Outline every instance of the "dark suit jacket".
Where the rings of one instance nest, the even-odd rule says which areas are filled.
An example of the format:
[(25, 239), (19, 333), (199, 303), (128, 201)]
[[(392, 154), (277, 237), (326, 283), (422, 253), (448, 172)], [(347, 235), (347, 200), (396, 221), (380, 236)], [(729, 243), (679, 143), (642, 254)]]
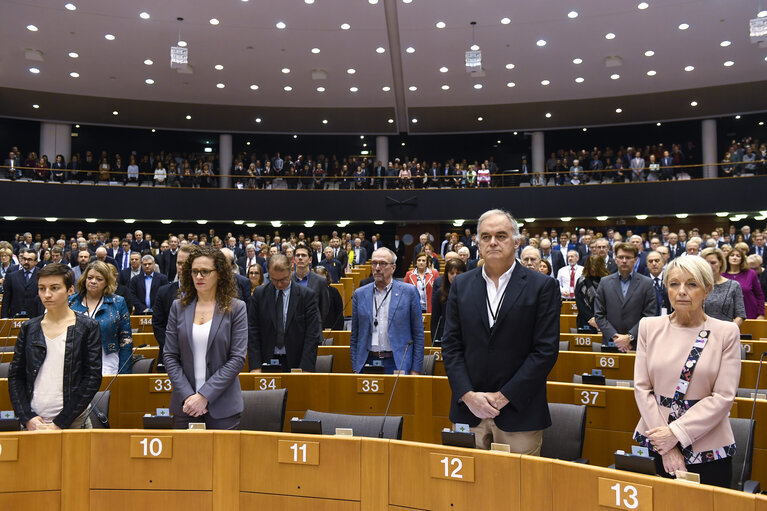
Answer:
[(173, 281), (176, 277), (177, 271), (176, 263), (177, 263), (178, 250), (177, 249), (176, 254), (172, 254), (170, 249), (169, 249), (162, 253), (158, 257), (158, 261), (160, 265), (162, 273), (167, 277), (169, 281)]
[(450, 421), (475, 426), (481, 422), (460, 399), (467, 392), (502, 392), (509, 402), (495, 419), (496, 426), (507, 432), (541, 430), (551, 425), (546, 394), (546, 378), (558, 357), (560, 293), (556, 280), (528, 269), (517, 263), (507, 286), (496, 324), (490, 329), (486, 302), (488, 290), (480, 268), (454, 277), (445, 311), (445, 325), (442, 340), (443, 357), (452, 392)]
[(601, 279), (598, 287), (594, 305), (595, 319), (603, 335), (603, 342), (608, 342), (616, 334), (630, 334), (635, 338), (632, 347), (636, 348), (636, 338), (638, 334), (638, 323), (642, 317), (656, 316), (657, 307), (654, 288), (651, 279), (643, 275), (633, 273), (625, 299), (622, 293), (620, 283), (620, 273), (615, 273)]
[(435, 340), (441, 339), (444, 328), (444, 307), (441, 301), (442, 290), (441, 289), (444, 277), (440, 276), (432, 282), (431, 312), (430, 329), (431, 332), (432, 346)]
[(251, 285), (250, 280), (246, 277), (242, 275), (238, 274), (234, 274), (235, 279), (238, 292), (240, 299), (247, 303), (250, 298), (251, 294)]
[(135, 239), (131, 241), (131, 250), (134, 251), (141, 253), (145, 250), (151, 249), (150, 248), (150, 246), (146, 239), (142, 239), (141, 242), (136, 241)]
[[(119, 271), (123, 269), (123, 259), (127, 257), (129, 259), (130, 255), (130, 252), (126, 253), (127, 252), (120, 251), (116, 257), (114, 257), (114, 259), (117, 265)], [(129, 265), (129, 261), (128, 262), (128, 267)]]
[[(309, 289), (291, 282), (287, 315), (285, 319), (285, 346), (288, 365), (292, 368), (300, 368), (305, 371), (315, 371), (317, 348), (323, 341), (321, 319), (316, 295)], [(276, 298), (276, 287), (271, 283), (257, 287), (251, 297), (248, 309), (248, 357), (250, 370), (260, 369), (262, 364), (271, 359), (274, 352), (277, 333)]]
[(26, 312), (28, 318), (32, 318), (43, 314), (44, 308), (38, 294), (37, 284), (38, 270), (36, 267), (27, 283), (23, 269), (19, 267), (18, 269), (6, 273), (4, 284), (4, 291), (0, 316), (4, 318), (13, 318), (17, 313)]
[(680, 243), (676, 243), (678, 244), (673, 248), (669, 245), (668, 244), (669, 252), (669, 260), (671, 260), (685, 253), (685, 249)]
[[(247, 266), (248, 260), (247, 255), (238, 258), (238, 266), (240, 267), (241, 275), (248, 277), (247, 276)], [(256, 263), (262, 267), (262, 272), (265, 273), (264, 267), (266, 260), (258, 254), (256, 257)]]
[[(134, 314), (142, 314), (146, 308), (145, 299), (146, 294), (145, 279), (145, 274), (142, 272), (130, 280), (129, 288), (132, 295), (133, 305)], [(155, 271), (152, 279), (150, 293), (150, 309), (154, 306), (159, 289), (164, 285), (168, 284), (168, 280), (166, 276)]]
[(108, 248), (107, 249), (107, 255), (116, 261), (119, 256), (120, 253), (121, 255), (122, 250), (121, 248), (115, 249), (111, 247), (110, 247)]
[(328, 328), (332, 330), (343, 330), (344, 326), (344, 304), (343, 299), (340, 293), (337, 289), (330, 287), (328, 290), (329, 303), (328, 314), (323, 323), (323, 328)]
[(160, 357), (162, 357), (165, 341), (166, 333), (166, 327), (173, 302), (177, 297), (179, 286), (179, 282), (174, 282), (162, 286), (158, 291), (152, 315), (152, 327), (154, 335), (160, 347)]
[[(320, 312), (320, 321), (322, 324), (328, 315), (329, 307), (329, 302), (328, 285), (325, 277), (320, 276), (310, 271), (308, 274), (308, 280), (307, 287), (314, 292), (318, 300), (318, 305)], [(297, 283), (295, 271), (293, 277), (293, 282)]]
[[(130, 267), (119, 271), (118, 276), (118, 283), (125, 286), (129, 288), (130, 285), (130, 281), (132, 277), (132, 271)], [(132, 304), (128, 303), (129, 307)]]
[[(556, 275), (559, 269), (567, 265), (567, 263), (564, 258), (560, 250), (554, 250), (552, 247), (551, 251), (551, 255), (552, 275)], [(545, 258), (541, 252), (541, 259)]]
[(192, 332), (196, 299), (185, 308), (180, 301), (175, 301), (171, 308), (166, 329), (166, 340), (163, 358), (173, 388), (170, 401), (170, 409), (173, 414), (183, 415), (183, 403), (185, 399), (197, 392), (204, 396), (208, 401), (208, 409), (210, 416), (217, 419), (228, 417), (243, 412), (243, 401), (238, 376), (240, 370), (244, 367), (247, 350), (247, 323), (246, 306), (241, 300), (233, 299), (231, 305), (231, 313), (221, 315), (216, 308), (212, 320), (206, 354), (206, 382), (198, 389), (195, 384), (194, 359), (192, 348)]

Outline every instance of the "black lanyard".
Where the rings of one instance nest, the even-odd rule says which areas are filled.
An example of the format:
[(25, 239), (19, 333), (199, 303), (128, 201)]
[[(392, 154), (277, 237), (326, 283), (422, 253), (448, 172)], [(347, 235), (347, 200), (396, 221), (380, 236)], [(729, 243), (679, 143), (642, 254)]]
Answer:
[(508, 282), (503, 293), (494, 312), (490, 303), (488, 295), (486, 293), (486, 302), (492, 318), (494, 323), (497, 322), (497, 317), (498, 319), (499, 312), (504, 300), (506, 292), (508, 288)]
[(380, 308), (381, 308), (388, 297), (390, 293), (393, 286), (390, 286), (380, 304), (377, 303), (375, 296), (375, 288), (374, 291), (374, 296), (373, 294), (374, 302), (375, 313), (374, 318), (374, 327), (378, 327), (378, 315)]

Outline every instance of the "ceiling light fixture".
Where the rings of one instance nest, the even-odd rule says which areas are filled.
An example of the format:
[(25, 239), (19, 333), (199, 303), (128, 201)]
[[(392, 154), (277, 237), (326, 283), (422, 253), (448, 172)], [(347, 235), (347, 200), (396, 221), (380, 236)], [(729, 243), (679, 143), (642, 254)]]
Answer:
[(681, 23), (678, 27), (679, 30), (686, 30), (691, 27), (690, 26), (690, 25), (686, 23)]
[(256, 119), (255, 117), (255, 122), (257, 123), (261, 123), (262, 121), (263, 120), (259, 117), (257, 117)]
[(550, 84), (550, 81), (546, 79), (545, 79), (541, 81), (541, 85), (546, 86)]
[(104, 38), (110, 41), (113, 41), (117, 38), (112, 34), (105, 34)]
[(728, 60), (729, 61), (726, 61), (722, 64), (726, 67), (730, 67), (734, 65), (734, 61)]
[(697, 101), (693, 101), (689, 104), (693, 107), (694, 107), (698, 106), (698, 102)]
[(506, 25), (507, 25), (511, 23), (511, 19), (507, 17), (505, 17), (501, 19), (501, 24)]
[(727, 47), (731, 45), (731, 41), (727, 40), (723, 40), (725, 41), (720, 42), (720, 46), (723, 47)]
[(479, 83), (473, 85), (474, 89), (478, 90), (483, 88), (483, 85)]
[(582, 83), (584, 82), (584, 78), (582, 77), (577, 77), (576, 79), (575, 77), (575, 82), (578, 83)]
[(346, 23), (344, 23), (339, 27), (343, 30), (349, 30), (351, 28), (350, 24)]
[(292, 87), (288, 85), (287, 85), (283, 87), (284, 91), (288, 92), (292, 91)]
[(739, 120), (741, 117), (741, 115), (736, 115), (735, 118), (737, 120)]
[(145, 83), (149, 85), (151, 85), (155, 83), (153, 79), (149, 78), (147, 78), (146, 80), (145, 78)]
[(620, 114), (621, 112), (622, 114), (622, 110), (621, 108), (617, 108), (616, 107), (615, 112)]
[(646, 57), (650, 57), (654, 56), (655, 52), (651, 50), (648, 50), (644, 52), (644, 54)]
[(510, 88), (516, 87), (514, 86), (517, 85), (513, 82), (509, 82), (505, 85)]
[(757, 17), (762, 18), (767, 17), (767, 10), (762, 10), (758, 12)]
[(34, 32), (38, 31), (38, 27), (34, 25), (30, 24), (26, 26), (27, 30)]
[(541, 39), (536, 42), (536, 44), (537, 46), (542, 47), (546, 46), (547, 42), (545, 40)]
[(386, 121), (390, 124), (393, 124), (394, 122), (394, 120), (390, 118)]
[(320, 86), (316, 88), (316, 91), (319, 92), (325, 92), (325, 87)]
[(411, 122), (415, 124), (416, 123), (418, 123), (418, 119), (417, 118), (413, 118), (412, 120), (411, 118)]
[(327, 119), (323, 119), (322, 122), (322, 124), (326, 125), (327, 123), (328, 125), (328, 121)]
[(448, 68), (443, 66), (438, 70), (442, 73), (446, 73), (448, 72)]
[(355, 74), (356, 72), (357, 71), (353, 68), (350, 68), (346, 70), (347, 74)]
[(616, 37), (614, 33), (610, 32), (611, 33), (607, 33), (605, 36), (606, 39), (611, 40), (615, 38)]
[(573, 19), (577, 18), (579, 15), (579, 13), (578, 12), (573, 10), (568, 13), (568, 18)]
[(320, 49), (315, 47), (311, 49), (311, 53), (315, 54), (319, 54), (321, 50)]
[(450, 86), (445, 84), (446, 85), (442, 85), (441, 88), (442, 90), (446, 90), (445, 91), (450, 89)]
[(392, 89), (388, 86), (383, 86), (382, 89), (383, 92), (388, 92)]
[(415, 86), (409, 86), (409, 90), (412, 92), (413, 92), (417, 91), (417, 87)]
[(34, 104), (32, 105), (33, 109), (39, 109), (40, 107), (40, 105), (38, 104)]
[(225, 84), (223, 83), (217, 83), (216, 87), (220, 89), (221, 89), (225, 88)]
[(153, 61), (150, 59), (145, 59), (143, 63), (148, 66), (149, 66), (153, 65)]
[(119, 112), (117, 110), (113, 110), (115, 111), (112, 111), (112, 115), (115, 116), (119, 115)]
[(254, 91), (259, 89), (259, 86), (256, 84), (251, 84), (250, 87), (251, 90), (255, 90)]
[(546, 118), (551, 118), (552, 116), (552, 114), (547, 112), (545, 115)]
[(69, 52), (68, 55), (71, 58), (78, 58), (79, 56), (79, 54), (75, 52)]
[(620, 75), (616, 73), (614, 74), (613, 74), (609, 77), (613, 80), (616, 80), (620, 78)]
[(150, 19), (150, 14), (145, 11), (141, 11), (139, 15), (140, 18), (146, 20)]
[(35, 74), (39, 74), (41, 70), (35, 67), (31, 67), (28, 69), (30, 73)]
[(582, 63), (584, 61), (580, 58), (575, 58), (572, 60), (573, 64), (578, 65)]
[(411, 45), (410, 47), (406, 48), (406, 52), (410, 54), (413, 54), (415, 51), (415, 47), (414, 49)]
[(381, 47), (379, 47), (375, 49), (376, 53), (381, 54), (385, 53), (385, 48)]
[(484, 120), (482, 116), (478, 116), (480, 117), (477, 117), (477, 121), (482, 122)]
[(440, 21), (435, 24), (436, 28), (441, 29), (445, 28), (446, 26), (445, 22), (441, 21)]
[(280, 21), (275, 24), (275, 27), (280, 30), (284, 30), (286, 28), (286, 24), (284, 22)]
[(650, 5), (646, 2), (642, 2), (638, 4), (637, 7), (640, 10), (644, 10), (648, 8), (649, 6)]
[(211, 18), (209, 21), (210, 24), (214, 26), (215, 26), (219, 25), (220, 21), (216, 18)]
[(285, 67), (286, 68), (282, 68), (281, 72), (284, 74), (286, 74), (290, 73), (291, 70), (289, 68)]
[(649, 76), (655, 76), (657, 74), (655, 70), (648, 70), (646, 74)]
[(657, 122), (656, 125), (656, 126), (660, 127), (662, 124), (661, 122)]
[(74, 11), (76, 10), (76, 6), (72, 3), (68, 3), (64, 5), (67, 10)]
[(224, 69), (224, 66), (220, 64), (218, 64), (214, 66), (215, 69), (220, 71)]
[(684, 69), (686, 72), (690, 72), (694, 70), (695, 68), (693, 67), (695, 66), (689, 65), (684, 68)]
[(507, 70), (511, 70), (515, 68), (515, 64), (511, 63), (507, 63), (505, 67)]
[(191, 120), (192, 118), (192, 116), (188, 114), (188, 115), (185, 116), (186, 121), (187, 120)]
[(355, 86), (353, 86), (349, 88), (350, 92), (355, 93), (359, 91), (359, 88)]

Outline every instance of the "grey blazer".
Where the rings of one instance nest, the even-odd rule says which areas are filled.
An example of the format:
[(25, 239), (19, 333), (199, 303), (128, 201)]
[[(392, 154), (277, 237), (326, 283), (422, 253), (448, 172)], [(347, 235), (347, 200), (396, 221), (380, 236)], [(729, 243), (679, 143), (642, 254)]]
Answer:
[(641, 318), (655, 316), (657, 307), (654, 289), (651, 279), (638, 273), (633, 273), (625, 299), (623, 296), (619, 279), (620, 273), (616, 272), (601, 279), (597, 291), (594, 305), (595, 319), (603, 336), (603, 342), (607, 342), (616, 334), (630, 334), (635, 339), (632, 343), (632, 347), (636, 348), (636, 340), (638, 333), (638, 324)]
[(248, 334), (246, 307), (245, 303), (238, 299), (232, 299), (230, 314), (221, 314), (215, 310), (208, 339), (206, 380), (200, 389), (195, 389), (194, 360), (192, 346), (192, 328), (197, 300), (193, 301), (185, 308), (179, 299), (172, 304), (167, 324), (163, 359), (173, 388), (171, 396), (170, 409), (173, 414), (184, 415), (182, 410), (185, 399), (198, 392), (208, 400), (208, 411), (211, 417), (216, 419), (228, 417), (243, 412), (243, 402), (238, 375), (244, 366), (247, 352)]

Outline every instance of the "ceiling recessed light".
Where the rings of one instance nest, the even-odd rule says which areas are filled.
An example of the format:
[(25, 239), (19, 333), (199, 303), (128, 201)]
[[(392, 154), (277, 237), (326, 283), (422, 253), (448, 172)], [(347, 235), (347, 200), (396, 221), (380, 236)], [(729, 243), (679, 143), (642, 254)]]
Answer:
[(546, 45), (548, 43), (545, 40), (541, 39), (536, 42), (536, 44), (537, 46), (542, 47)]
[(578, 12), (573, 10), (568, 13), (568, 18), (573, 19), (577, 18), (579, 14)]
[(150, 14), (145, 11), (143, 11), (139, 13), (139, 16), (140, 18), (145, 20), (150, 19)]
[(257, 123), (261, 123), (262, 121), (263, 120), (259, 117), (257, 117), (256, 119), (255, 117), (255, 122)]
[(655, 70), (648, 70), (646, 74), (649, 76), (655, 76), (657, 74)]
[(328, 124), (328, 120), (327, 119), (323, 119), (322, 122), (322, 124)]
[(582, 83), (584, 82), (584, 78), (582, 77), (577, 77), (576, 79), (575, 77), (575, 82), (578, 83)]
[(275, 26), (277, 29), (282, 30), (286, 28), (286, 24), (284, 22), (280, 21), (276, 23)]
[(76, 6), (72, 3), (68, 3), (64, 5), (67, 10), (74, 11), (76, 10)]
[(151, 131), (153, 133), (157, 132), (155, 131), (157, 130), (153, 128)]
[(218, 64), (214, 66), (214, 69), (219, 70), (219, 71), (224, 69), (224, 66), (220, 64)]
[(584, 128), (586, 127), (582, 128), (583, 133), (584, 132), (588, 131), (588, 128)]
[(210, 24), (215, 26), (219, 25), (220, 21), (216, 18), (211, 18), (209, 21)]
[(314, 3), (314, 0), (304, 0), (304, 2), (308, 5), (310, 5)]
[(315, 54), (319, 54), (321, 50), (318, 48), (312, 48), (311, 51), (311, 53)]
[(690, 25), (686, 23), (681, 23), (678, 27), (679, 30), (686, 30), (691, 27), (690, 26)]
[(376, 51), (376, 53), (382, 54), (386, 52), (385, 48), (381, 47), (377, 47), (375, 51)]
[(386, 121), (390, 124), (393, 124), (394, 122), (394, 120), (390, 118)]
[(70, 72), (70, 77), (74, 78), (78, 78), (80, 76), (79, 73), (75, 72)]
[(296, 139), (299, 137), (297, 135), (293, 135), (293, 138)]
[(481, 89), (482, 89), (483, 85), (479, 83), (476, 84), (475, 83), (473, 87), (478, 90)]
[(510, 88), (511, 88), (515, 87), (515, 83), (513, 82), (509, 82), (505, 85)]
[(616, 73), (610, 76), (611, 79), (616, 80), (620, 78), (620, 75)]
[(767, 10), (762, 10), (758, 12), (757, 16), (760, 18), (762, 18), (767, 17)]
[(316, 91), (319, 92), (325, 92), (325, 87), (320, 86), (316, 88)]
[(119, 111), (115, 110), (113, 112), (112, 110), (112, 115), (115, 116), (119, 115)]
[(217, 83), (216, 86), (217, 88), (221, 89), (225, 88), (225, 84), (223, 83)]
[(416, 123), (418, 123), (418, 119), (417, 118), (413, 118), (412, 120), (411, 118), (411, 122), (415, 124)]
[(355, 93), (359, 91), (359, 88), (355, 86), (351, 86), (349, 90), (354, 93)]
[(34, 25), (31, 24), (26, 26), (27, 30), (34, 32), (38, 31), (38, 27), (37, 27)]
[(284, 90), (284, 91), (288, 92), (292, 91), (292, 87), (288, 85), (287, 85), (283, 88)]
[(187, 46), (187, 42), (183, 40), (179, 40), (177, 43), (178, 46), (181, 47), (185, 47)]
[(661, 122), (657, 122), (656, 125), (656, 126), (660, 126), (663, 124)]
[(153, 65), (153, 61), (150, 59), (145, 59), (143, 63), (148, 66), (149, 66)]
[(737, 120), (739, 120), (741, 117), (741, 115), (736, 115), (735, 118)]
[(350, 68), (346, 70), (347, 74), (355, 74), (356, 72), (357, 71), (353, 68)]
[(446, 26), (445, 22), (441, 21), (438, 21), (435, 26), (440, 29), (445, 28)]
[(640, 10), (648, 9), (649, 5), (647, 2), (642, 2), (637, 5), (637, 8)]
[(575, 58), (572, 61), (574, 65), (579, 65), (584, 61), (580, 58)]
[(723, 40), (725, 41), (720, 42), (720, 46), (723, 47), (727, 47), (731, 45), (731, 41), (727, 40)]
[(149, 78), (147, 78), (146, 80), (145, 78), (145, 83), (149, 85), (151, 85), (155, 83), (153, 79)]
[(480, 50), (480, 46), (476, 44), (474, 44), (469, 48), (473, 51), (478, 51)]
[(406, 47), (406, 52), (410, 54), (414, 53), (415, 52), (415, 48), (411, 46), (407, 48)]
[(695, 68), (693, 67), (695, 66), (689, 65), (684, 68), (684, 69), (686, 72), (690, 72), (694, 70)]
[(40, 72), (39, 68), (34, 67), (30, 67), (29, 70), (30, 73), (35, 74), (39, 74)]
[(607, 33), (605, 36), (606, 39), (611, 40), (615, 38), (616, 37), (614, 33), (610, 32), (611, 33)]
[(690, 106), (694, 107), (698, 106), (698, 102), (696, 101), (692, 101), (690, 104)]
[(646, 57), (650, 57), (654, 56), (655, 52), (651, 50), (648, 50), (644, 52), (644, 54)]
[(188, 114), (188, 115), (185, 116), (186, 121), (187, 120), (191, 120), (192, 118), (192, 116)]
[(112, 41), (116, 39), (116, 37), (112, 34), (105, 34), (105, 39)]
[(40, 105), (38, 104), (34, 104), (32, 105), (33, 109), (39, 109), (40, 107)]
[(448, 72), (448, 68), (443, 66), (438, 70), (442, 73), (446, 73)]
[(286, 68), (282, 68), (281, 72), (284, 74), (286, 74), (290, 73), (291, 70), (289, 68), (285, 67)]
[(383, 86), (381, 91), (388, 92), (392, 89), (388, 86)]
[(450, 88), (450, 86), (446, 84), (444, 85), (442, 85), (441, 88), (443, 90), (449, 90)]
[(515, 68), (515, 64), (511, 63), (507, 63), (505, 67), (507, 70), (511, 70)]
[(417, 87), (415, 86), (409, 86), (409, 90), (412, 92), (417, 91)]
[(622, 109), (620, 108), (616, 108), (615, 111), (617, 113), (622, 113)]
[(511, 23), (511, 19), (507, 17), (505, 17), (501, 19), (501, 24), (502, 24), (506, 25)]
[(477, 121), (481, 122), (483, 121), (483, 117), (482, 116), (478, 116), (480, 117), (477, 117)]
[(546, 86), (550, 84), (550, 81), (546, 79), (545, 79), (541, 81), (541, 85)]
[(734, 61), (728, 60), (729, 61), (726, 61), (722, 64), (726, 67), (730, 67), (734, 65)]
[(764, 125), (764, 121), (760, 121), (758, 124), (759, 126), (763, 126)]
[(68, 55), (71, 58), (78, 58), (79, 56), (79, 54), (75, 52), (69, 52)]
[(545, 115), (546, 118), (551, 118), (552, 114), (547, 112)]
[(251, 90), (255, 90), (254, 91), (259, 89), (259, 86), (256, 84), (251, 84), (250, 87)]
[(344, 23), (339, 27), (343, 30), (349, 30), (351, 28), (350, 24), (346, 23)]

